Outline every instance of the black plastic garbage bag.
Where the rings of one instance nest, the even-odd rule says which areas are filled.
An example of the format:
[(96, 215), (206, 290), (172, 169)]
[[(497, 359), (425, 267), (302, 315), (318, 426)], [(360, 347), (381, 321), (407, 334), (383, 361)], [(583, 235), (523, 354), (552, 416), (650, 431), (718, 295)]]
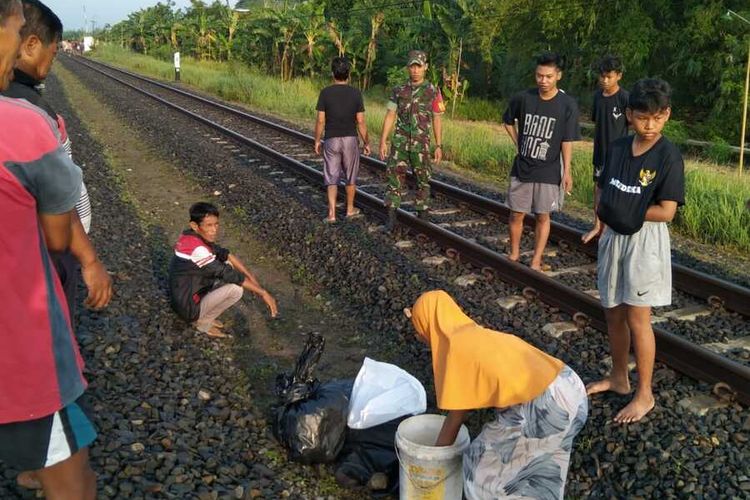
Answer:
[(277, 440), (287, 449), (290, 459), (304, 464), (325, 463), (334, 461), (344, 445), (350, 397), (354, 380), (339, 380), (323, 383), (314, 378), (312, 373), (320, 358), (325, 344), (323, 337), (317, 334), (311, 334), (303, 351), (296, 363), (295, 371), (290, 375), (278, 375), (276, 391), (278, 403), (274, 410), (273, 433)]
[(347, 429), (346, 441), (339, 460), (335, 475), (337, 481), (341, 486), (356, 489), (365, 488), (369, 489), (373, 497), (385, 496), (397, 493), (399, 485), (399, 465), (395, 447), (395, 437), (398, 426), (408, 415), (373, 427), (361, 430), (353, 429)]
[(310, 333), (302, 352), (296, 361), (295, 368), (291, 375), (287, 374), (281, 374), (277, 375), (275, 392), (280, 402), (289, 404), (307, 397), (315, 388), (319, 381), (313, 377), (313, 372), (321, 357), (325, 346), (325, 340), (322, 335), (315, 333)]

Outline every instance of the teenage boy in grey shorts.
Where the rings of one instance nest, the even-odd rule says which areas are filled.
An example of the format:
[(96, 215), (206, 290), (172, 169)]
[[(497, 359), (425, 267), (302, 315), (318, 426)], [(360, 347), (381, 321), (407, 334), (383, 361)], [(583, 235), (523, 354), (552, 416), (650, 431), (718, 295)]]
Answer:
[(503, 116), (504, 127), (518, 149), (511, 171), (507, 203), (512, 212), (509, 220), (510, 248), (509, 258), (515, 262), (519, 259), (523, 220), (526, 213), (535, 213), (536, 220), (534, 253), (530, 265), (532, 269), (541, 270), (543, 253), (546, 246), (550, 230), (550, 213), (562, 209), (564, 193), (572, 191), (573, 181), (571, 172), (572, 142), (580, 139), (578, 120), (579, 112), (575, 100), (557, 88), (557, 82), (562, 78), (562, 61), (557, 54), (546, 52), (537, 57), (535, 75), (537, 87), (519, 93), (512, 97)]
[[(323, 222), (332, 223), (336, 222), (336, 211), (337, 185), (343, 170), (347, 201), (346, 214), (347, 219), (358, 216), (360, 211), (354, 207), (354, 202), (360, 154), (357, 135), (358, 131), (364, 145), (363, 150), (365, 155), (369, 155), (370, 151), (362, 93), (348, 84), (351, 65), (346, 57), (335, 57), (331, 66), (334, 83), (321, 91), (318, 99), (314, 149), (316, 154), (321, 155), (321, 143), (324, 162), (324, 182), (327, 187), (328, 205), (328, 213)], [(321, 141), (325, 128), (325, 141)]]
[(638, 374), (638, 383), (634, 397), (615, 417), (615, 422), (626, 423), (638, 421), (654, 407), (655, 402), (652, 390), (652, 378), (655, 353), (655, 341), (651, 321), (651, 308), (671, 304), (671, 261), (669, 232), (666, 223), (673, 219), (679, 205), (684, 204), (684, 164), (680, 152), (661, 132), (670, 116), (670, 85), (659, 79), (642, 79), (631, 89), (626, 115), (636, 134), (618, 139), (611, 144), (598, 182), (599, 198), (596, 202), (598, 216), (602, 224), (598, 250), (598, 288), (606, 314), (609, 341), (613, 365), (609, 377), (586, 386), (589, 394), (607, 391), (629, 394), (628, 357), (632, 337)]

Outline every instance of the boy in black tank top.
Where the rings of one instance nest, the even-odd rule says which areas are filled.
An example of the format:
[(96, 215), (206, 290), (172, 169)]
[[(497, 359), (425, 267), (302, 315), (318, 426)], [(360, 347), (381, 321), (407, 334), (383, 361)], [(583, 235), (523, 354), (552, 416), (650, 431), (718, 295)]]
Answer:
[(628, 361), (631, 339), (633, 343), (639, 379), (634, 398), (615, 417), (615, 422), (626, 423), (638, 421), (654, 407), (655, 402), (651, 386), (655, 354), (655, 341), (651, 321), (651, 308), (671, 304), (671, 258), (669, 234), (666, 224), (674, 218), (679, 205), (684, 204), (684, 165), (680, 151), (661, 132), (671, 113), (670, 102), (671, 89), (666, 82), (656, 79), (643, 79), (636, 83), (630, 94), (626, 114), (635, 132), (634, 136), (620, 138), (611, 144), (598, 183), (597, 214), (601, 222), (597, 270), (599, 291), (606, 316), (613, 366), (609, 377), (586, 386), (588, 394), (609, 391), (625, 394), (630, 392)]

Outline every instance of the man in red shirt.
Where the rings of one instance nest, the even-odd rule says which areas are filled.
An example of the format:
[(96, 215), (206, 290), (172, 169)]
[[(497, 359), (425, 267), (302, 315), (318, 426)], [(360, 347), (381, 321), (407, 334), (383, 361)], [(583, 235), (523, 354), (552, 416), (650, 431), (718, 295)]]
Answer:
[[(19, 470), (33, 470), (48, 498), (94, 499), (96, 495), (96, 480), (88, 462), (88, 447), (96, 437), (95, 429), (78, 402), (87, 385), (82, 373), (83, 363), (72, 330), (67, 305), (61, 285), (50, 259), (49, 252), (64, 251), (70, 244), (72, 211), (80, 196), (82, 174), (63, 149), (57, 126), (43, 111), (25, 101), (0, 97), (0, 215), (4, 229), (0, 241), (0, 276), (0, 385), (0, 460), (6, 466)], [(21, 39), (19, 32), (25, 21), (20, 0), (0, 0), (0, 90), (4, 90), (10, 82)]]

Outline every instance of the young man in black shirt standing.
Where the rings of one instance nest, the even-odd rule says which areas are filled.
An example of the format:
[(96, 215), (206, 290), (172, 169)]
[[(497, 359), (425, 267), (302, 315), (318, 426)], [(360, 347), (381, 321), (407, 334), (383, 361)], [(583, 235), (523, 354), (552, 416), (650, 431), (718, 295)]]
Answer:
[(316, 154), (321, 155), (321, 139), (325, 127), (325, 138), (322, 149), (324, 161), (324, 182), (327, 187), (328, 203), (328, 213), (325, 222), (332, 223), (336, 221), (336, 208), (337, 186), (342, 170), (345, 176), (347, 201), (346, 218), (359, 216), (359, 210), (354, 207), (354, 201), (360, 153), (357, 136), (358, 131), (364, 145), (363, 149), (366, 156), (370, 154), (369, 142), (365, 118), (365, 109), (361, 92), (348, 84), (351, 65), (346, 57), (335, 57), (331, 65), (334, 83), (321, 91), (318, 99), (314, 149)]
[(586, 386), (589, 394), (612, 391), (622, 394), (629, 394), (628, 357), (632, 338), (639, 378), (634, 398), (615, 417), (615, 422), (626, 423), (638, 421), (654, 407), (655, 402), (651, 387), (655, 353), (655, 341), (651, 321), (651, 308), (671, 304), (671, 264), (670, 241), (667, 225), (674, 217), (678, 206), (684, 204), (684, 165), (679, 149), (660, 133), (670, 116), (670, 87), (666, 82), (656, 79), (642, 79), (636, 83), (630, 94), (626, 113), (636, 135), (618, 139), (611, 144), (598, 183), (600, 195), (596, 206), (602, 229), (598, 253), (598, 288), (606, 314), (608, 333), (613, 365), (609, 377)]
[(575, 100), (557, 88), (557, 82), (562, 78), (562, 65), (560, 57), (553, 53), (544, 53), (536, 59), (535, 76), (537, 87), (520, 93), (512, 97), (503, 117), (504, 127), (518, 149), (512, 168), (507, 203), (512, 212), (509, 221), (511, 251), (508, 257), (516, 262), (520, 256), (520, 243), (525, 213), (536, 214), (535, 246), (530, 268), (541, 270), (543, 253), (548, 239), (550, 228), (550, 212), (561, 210), (565, 192), (572, 191), (573, 181), (571, 172), (572, 142), (580, 139), (578, 120), (578, 107)]
[[(603, 167), (609, 145), (615, 140), (628, 134), (628, 123), (625, 113), (629, 95), (628, 91), (620, 87), (619, 83), (622, 77), (622, 64), (618, 57), (607, 55), (598, 63), (598, 81), (600, 88), (595, 92), (594, 97), (591, 118), (595, 125), (593, 160), (593, 174), (595, 197), (596, 199), (597, 181)], [(600, 231), (600, 222), (594, 212), (595, 225), (593, 229), (582, 237), (583, 241), (587, 242)]]

